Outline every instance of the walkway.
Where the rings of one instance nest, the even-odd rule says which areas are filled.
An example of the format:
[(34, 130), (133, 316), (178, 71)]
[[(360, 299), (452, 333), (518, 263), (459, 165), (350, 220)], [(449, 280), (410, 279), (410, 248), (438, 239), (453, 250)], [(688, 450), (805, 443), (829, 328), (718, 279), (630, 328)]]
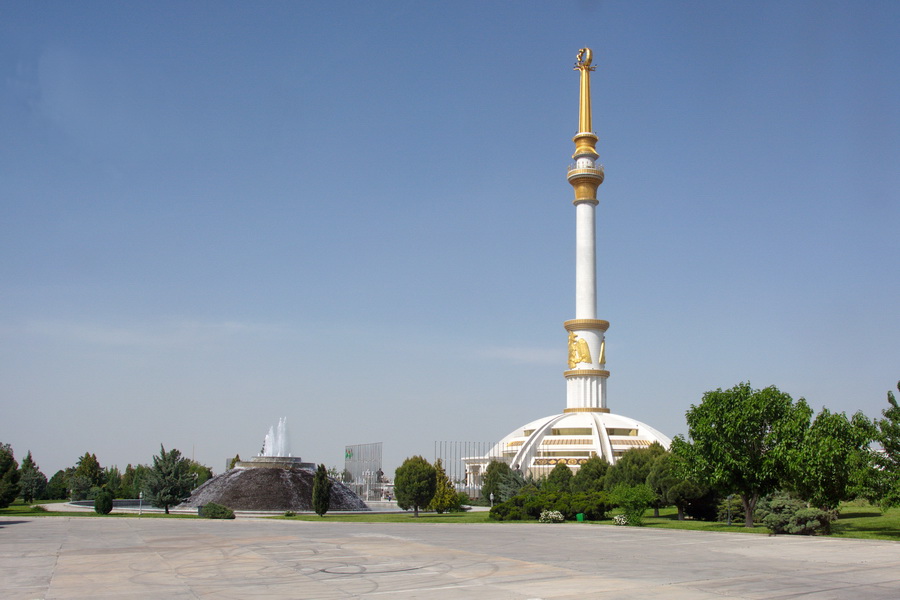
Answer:
[(243, 519), (229, 521), (58, 517), (24, 518), (0, 517), (0, 597), (7, 599), (75, 599), (79, 598), (164, 599), (342, 598), (515, 599), (657, 598), (678, 599), (744, 598), (891, 599), (900, 598), (900, 543), (819, 538), (712, 533), (575, 524), (371, 524)]

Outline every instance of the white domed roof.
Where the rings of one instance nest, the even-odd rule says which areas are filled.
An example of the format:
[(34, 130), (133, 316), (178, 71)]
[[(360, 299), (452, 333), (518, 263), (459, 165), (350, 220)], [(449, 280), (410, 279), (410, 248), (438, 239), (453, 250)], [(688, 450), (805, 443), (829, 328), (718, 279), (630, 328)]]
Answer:
[(513, 431), (492, 448), (488, 456), (507, 462), (513, 469), (535, 476), (545, 475), (560, 461), (575, 469), (593, 456), (602, 456), (612, 465), (625, 451), (636, 448), (646, 448), (656, 441), (666, 448), (672, 443), (668, 437), (644, 423), (624, 416), (598, 411), (572, 411), (535, 420)]

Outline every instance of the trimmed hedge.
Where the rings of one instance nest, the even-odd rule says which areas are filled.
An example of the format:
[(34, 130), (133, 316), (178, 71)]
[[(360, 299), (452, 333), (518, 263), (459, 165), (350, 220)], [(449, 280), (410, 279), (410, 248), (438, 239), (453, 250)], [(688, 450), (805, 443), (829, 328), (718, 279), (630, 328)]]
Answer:
[(539, 519), (542, 513), (546, 511), (558, 511), (567, 520), (575, 520), (577, 513), (583, 513), (586, 520), (604, 520), (612, 505), (606, 492), (582, 492), (578, 493), (540, 492), (531, 492), (521, 493), (507, 501), (496, 505), (490, 510), (490, 518), (496, 520), (512, 520)]
[(113, 494), (108, 490), (104, 489), (98, 492), (94, 500), (94, 509), (96, 513), (104, 515), (109, 514), (113, 508)]
[(234, 511), (229, 508), (222, 505), (210, 502), (202, 507), (200, 511), (200, 516), (204, 518), (213, 519), (234, 519), (235, 517)]

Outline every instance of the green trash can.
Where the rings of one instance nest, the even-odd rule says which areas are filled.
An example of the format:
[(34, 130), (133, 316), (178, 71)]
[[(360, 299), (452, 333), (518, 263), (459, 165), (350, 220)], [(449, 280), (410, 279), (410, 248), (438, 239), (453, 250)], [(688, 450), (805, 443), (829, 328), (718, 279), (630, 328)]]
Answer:
[(584, 513), (578, 513), (577, 512), (576, 517), (577, 522), (584, 522)]

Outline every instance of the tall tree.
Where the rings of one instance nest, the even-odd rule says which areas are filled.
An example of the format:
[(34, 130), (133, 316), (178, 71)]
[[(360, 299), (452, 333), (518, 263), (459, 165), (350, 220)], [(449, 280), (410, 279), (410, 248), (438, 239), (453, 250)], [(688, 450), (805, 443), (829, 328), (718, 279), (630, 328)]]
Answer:
[(573, 476), (572, 471), (566, 463), (562, 462), (558, 462), (550, 472), (542, 484), (541, 491), (564, 493), (570, 493)]
[(213, 473), (211, 468), (191, 459), (188, 459), (189, 463), (189, 472), (195, 475), (195, 480), (194, 485), (197, 486), (201, 485), (205, 482), (213, 477)]
[(688, 475), (698, 482), (707, 484), (724, 494), (734, 493), (740, 495), (745, 511), (745, 526), (753, 527), (753, 513), (759, 498), (775, 490), (788, 471), (790, 457), (802, 441), (804, 428), (809, 421), (811, 411), (802, 398), (795, 404), (789, 395), (772, 386), (761, 390), (755, 390), (747, 383), (742, 383), (728, 390), (719, 389), (705, 393), (699, 405), (692, 405), (686, 414), (690, 441), (678, 435), (673, 441), (672, 450), (683, 462)]
[(790, 474), (784, 485), (802, 499), (823, 510), (836, 509), (841, 501), (848, 500), (854, 496), (853, 479), (863, 456), (867, 454), (874, 430), (869, 420), (859, 411), (849, 420), (844, 413), (832, 413), (824, 407), (810, 425), (790, 462)]
[(67, 487), (68, 473), (64, 470), (59, 470), (49, 479), (47, 487), (47, 499), (64, 499), (68, 497), (68, 485)]
[(685, 508), (690, 505), (691, 501), (703, 496), (706, 490), (702, 486), (682, 477), (678, 473), (676, 456), (669, 452), (665, 452), (654, 459), (649, 473), (646, 480), (647, 486), (658, 496), (654, 506), (676, 505), (678, 518), (683, 521), (685, 514)]
[(319, 464), (314, 477), (312, 492), (313, 508), (317, 515), (324, 516), (330, 507), (330, 503), (331, 491), (333, 483), (329, 477), (327, 470), (324, 464)]
[(607, 471), (605, 481), (606, 489), (610, 490), (620, 484), (633, 486), (645, 484), (655, 459), (667, 451), (657, 442), (655, 442), (646, 448), (634, 448), (625, 452)]
[(482, 478), (481, 497), (485, 500), (489, 500), (493, 493), (495, 502), (501, 502), (509, 499), (502, 497), (502, 483), (509, 475), (512, 470), (506, 462), (493, 460), (488, 465), (483, 474)]
[(169, 514), (169, 508), (180, 503), (191, 494), (196, 476), (189, 471), (189, 459), (183, 458), (179, 450), (173, 449), (167, 453), (161, 444), (161, 450), (159, 455), (153, 457), (153, 463), (147, 475), (145, 482), (145, 493), (148, 500), (153, 506), (164, 508), (166, 514)]
[(75, 471), (74, 475), (85, 477), (90, 483), (89, 487), (100, 487), (105, 483), (104, 476), (104, 471), (97, 459), (96, 455), (86, 452), (84, 456), (80, 457), (76, 465)]
[(413, 508), (415, 517), (418, 517), (419, 508), (427, 506), (434, 496), (436, 488), (436, 470), (427, 460), (420, 456), (414, 456), (406, 459), (402, 465), (395, 471), (394, 489), (398, 505), (405, 510)]
[(572, 490), (575, 492), (597, 492), (604, 490), (604, 480), (610, 466), (607, 460), (600, 456), (593, 456), (584, 464), (580, 466), (572, 481)]
[(440, 514), (459, 507), (459, 501), (458, 494), (452, 482), (444, 469), (442, 459), (438, 458), (434, 465), (436, 476), (436, 485), (435, 492), (430, 504), (431, 508)]
[(0, 508), (5, 508), (9, 506), (19, 494), (20, 487), (19, 486), (20, 473), (18, 468), (18, 464), (14, 457), (14, 453), (10, 444), (0, 443)]
[(45, 498), (47, 489), (48, 481), (45, 475), (41, 472), (39, 467), (33, 460), (30, 449), (20, 465), (20, 493), (22, 498), (25, 503), (30, 504), (33, 500)]
[[(876, 441), (881, 445), (881, 451), (873, 454), (873, 461), (876, 468), (874, 472), (874, 481), (871, 485), (874, 491), (870, 499), (877, 500), (885, 507), (900, 506), (900, 406), (892, 391), (887, 391), (887, 398), (889, 407), (882, 412), (882, 419), (876, 421)], [(900, 392), (900, 381), (897, 387)]]

